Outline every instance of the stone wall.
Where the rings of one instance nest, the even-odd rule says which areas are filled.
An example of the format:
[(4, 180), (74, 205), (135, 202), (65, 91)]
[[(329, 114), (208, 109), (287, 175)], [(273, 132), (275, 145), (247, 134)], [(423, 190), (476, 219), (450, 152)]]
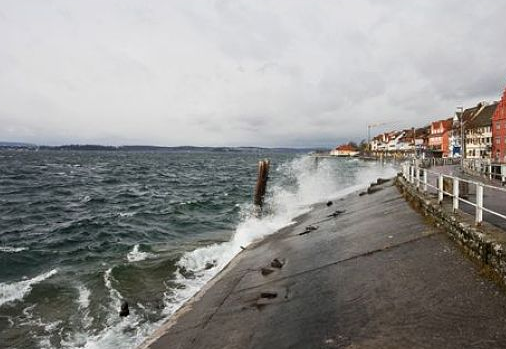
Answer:
[(403, 196), (425, 215), (431, 219), (435, 224), (442, 227), (452, 239), (462, 246), (465, 251), (473, 258), (491, 268), (499, 277), (502, 283), (506, 286), (506, 232), (484, 222), (479, 226), (475, 226), (473, 216), (462, 212), (452, 213), (451, 199), (441, 205), (437, 203), (437, 198), (425, 194), (418, 190), (401, 176), (397, 176), (396, 184)]

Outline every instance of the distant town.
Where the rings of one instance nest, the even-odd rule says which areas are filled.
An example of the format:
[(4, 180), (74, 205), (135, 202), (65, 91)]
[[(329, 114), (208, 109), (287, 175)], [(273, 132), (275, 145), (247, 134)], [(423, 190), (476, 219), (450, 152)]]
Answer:
[[(423, 127), (400, 130), (394, 130), (375, 135), (366, 141), (358, 145), (352, 142), (340, 145), (328, 153), (329, 156), (344, 156), (403, 157), (463, 158), (488, 160), (494, 163), (506, 163), (506, 88), (500, 101), (486, 102), (480, 102), (473, 106), (465, 109), (460, 107), (453, 116), (440, 118)], [(368, 127), (369, 131), (379, 124), (373, 124)]]

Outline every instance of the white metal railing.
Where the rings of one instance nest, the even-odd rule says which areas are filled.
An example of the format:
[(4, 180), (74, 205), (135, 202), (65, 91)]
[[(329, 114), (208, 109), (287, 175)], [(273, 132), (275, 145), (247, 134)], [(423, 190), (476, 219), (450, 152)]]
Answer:
[(432, 158), (417, 159), (418, 161), (426, 167), (437, 166), (456, 165), (461, 163), (461, 159), (459, 158), (438, 158), (430, 157)]
[(506, 164), (497, 163), (493, 163), (490, 159), (471, 159), (467, 158), (463, 160), (463, 169), (470, 172), (474, 174), (482, 175), (490, 180), (494, 179), (499, 180), (504, 184), (506, 181)]
[[(437, 193), (437, 199), (439, 204), (443, 203), (444, 196), (452, 197), (452, 207), (454, 212), (458, 210), (461, 202), (469, 205), (475, 207), (475, 222), (478, 226), (483, 220), (483, 212), (485, 211), (506, 221), (506, 215), (493, 210), (489, 207), (485, 207), (483, 199), (484, 197), (484, 188), (489, 189), (498, 194), (503, 194), (504, 198), (496, 201), (499, 203), (506, 202), (506, 189), (504, 188), (486, 184), (479, 182), (428, 170), (405, 162), (402, 169), (403, 177), (419, 190), (427, 194), (431, 191)], [(470, 192), (470, 187), (474, 187), (475, 191), (475, 202), (468, 200)], [(466, 189), (464, 193), (460, 193), (461, 183)], [(431, 182), (430, 177), (437, 179), (433, 185)], [(450, 185), (451, 182), (451, 192), (446, 191)]]

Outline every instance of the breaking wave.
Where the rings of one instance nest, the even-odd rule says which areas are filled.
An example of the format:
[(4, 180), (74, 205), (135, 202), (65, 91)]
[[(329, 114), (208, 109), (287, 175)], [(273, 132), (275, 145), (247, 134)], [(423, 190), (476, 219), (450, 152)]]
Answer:
[(155, 256), (151, 253), (139, 251), (140, 245), (136, 244), (133, 248), (127, 255), (127, 260), (130, 262), (135, 262), (142, 261), (149, 258)]
[(32, 289), (32, 286), (45, 280), (56, 274), (58, 270), (54, 269), (50, 271), (39, 275), (31, 279), (24, 280), (16, 282), (8, 283), (0, 283), (0, 307), (8, 303), (23, 299), (26, 295), (30, 293)]

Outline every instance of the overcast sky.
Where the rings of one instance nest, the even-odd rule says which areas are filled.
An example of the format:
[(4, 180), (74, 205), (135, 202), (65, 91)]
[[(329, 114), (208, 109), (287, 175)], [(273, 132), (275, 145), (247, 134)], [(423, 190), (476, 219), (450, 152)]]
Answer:
[(218, 1), (162, 0), (0, 0), (0, 141), (24, 141), (43, 144), (92, 143), (106, 144), (201, 145), (318, 146), (333, 145), (348, 139), (359, 141), (367, 136), (367, 123), (390, 122), (374, 131), (423, 125), (431, 120), (451, 116), (458, 105), (471, 106), (482, 100), (499, 100), (506, 83), (506, 0), (349, 0), (343, 1), (321, 0), (222, 0)]

